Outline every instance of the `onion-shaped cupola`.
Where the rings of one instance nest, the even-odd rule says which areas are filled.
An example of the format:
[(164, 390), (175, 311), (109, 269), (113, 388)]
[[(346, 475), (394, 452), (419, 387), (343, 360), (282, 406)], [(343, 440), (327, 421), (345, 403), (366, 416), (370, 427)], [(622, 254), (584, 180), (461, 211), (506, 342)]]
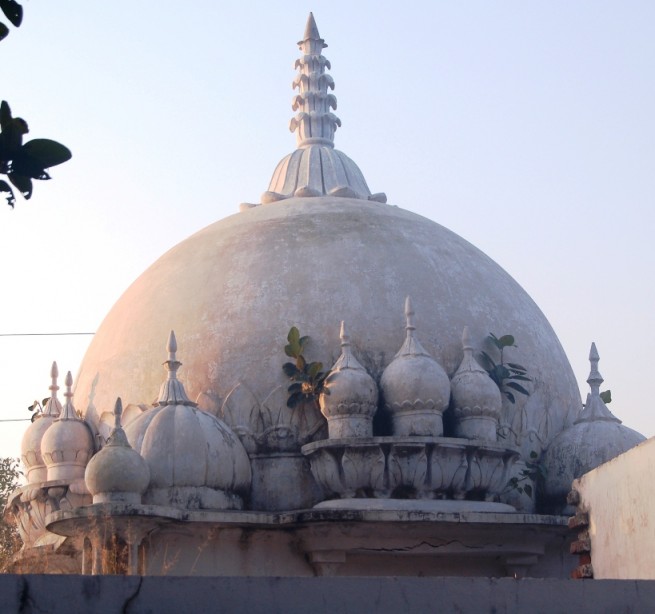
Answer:
[(262, 203), (265, 204), (293, 197), (332, 196), (386, 202), (385, 194), (371, 194), (363, 175), (357, 165), (347, 156), (334, 148), (334, 134), (341, 121), (331, 110), (337, 107), (336, 97), (327, 91), (334, 89), (334, 79), (324, 71), (331, 68), (330, 62), (322, 55), (322, 51), (327, 45), (320, 36), (312, 13), (310, 13), (302, 40), (298, 44), (302, 54), (295, 64), (299, 74), (293, 83), (293, 89), (298, 88), (299, 93), (293, 97), (292, 108), (297, 113), (290, 123), (290, 130), (296, 132), (297, 149), (282, 160), (275, 170), (268, 189), (262, 196)]
[(47, 468), (47, 480), (65, 480), (70, 482), (83, 479), (86, 465), (94, 452), (94, 445), (92, 432), (86, 422), (78, 416), (73, 404), (73, 394), (72, 389), (73, 379), (70, 370), (66, 376), (65, 382), (66, 390), (64, 394), (66, 400), (60, 414), (46, 431), (41, 442), (41, 452)]
[(121, 399), (117, 398), (114, 410), (115, 424), (103, 449), (93, 456), (86, 467), (85, 476), (86, 487), (93, 497), (93, 503), (114, 502), (120, 502), (140, 504), (142, 495), (148, 487), (150, 477), (150, 472), (146, 461), (130, 446), (121, 424), (121, 418), (123, 409)]
[(144, 502), (183, 508), (220, 509), (240, 509), (243, 505), (243, 498), (249, 491), (251, 479), (250, 463), (246, 452), (238, 438), (226, 424), (211, 414), (202, 411), (188, 398), (183, 385), (177, 378), (177, 372), (181, 364), (176, 358), (177, 346), (175, 335), (171, 330), (167, 347), (169, 355), (164, 365), (168, 373), (155, 405), (126, 426), (125, 432), (132, 447), (145, 459), (150, 471), (150, 485), (144, 496)]
[(330, 439), (361, 437), (371, 437), (373, 433), (372, 420), (377, 409), (378, 391), (376, 383), (354, 356), (351, 349), (350, 338), (346, 331), (345, 324), (342, 320), (340, 333), (341, 345), (341, 354), (330, 371), (325, 381), (325, 390), (320, 396), (319, 400), (321, 411), (328, 421), (328, 433)]
[(23, 436), (21, 446), (21, 456), (28, 483), (32, 484), (47, 481), (47, 469), (41, 453), (41, 445), (44, 434), (61, 412), (62, 406), (57, 396), (59, 388), (57, 384), (58, 374), (57, 362), (53, 362), (51, 369), (51, 384), (49, 388), (52, 393), (47, 401), (42, 413), (37, 414), (31, 424), (26, 430)]
[(598, 370), (599, 355), (595, 343), (592, 343), (589, 358), (591, 368), (587, 382), (590, 388), (585, 405), (573, 425), (560, 433), (551, 443), (545, 453), (544, 460), (546, 475), (545, 494), (549, 504), (555, 508), (563, 508), (573, 480), (635, 446), (645, 440), (643, 435), (621, 424), (620, 420), (614, 416), (600, 396), (600, 387), (604, 380)]
[(380, 382), (385, 407), (392, 417), (393, 434), (397, 436), (441, 436), (443, 432), (443, 412), (448, 406), (450, 395), (450, 382), (444, 369), (428, 354), (419, 341), (415, 333), (414, 312), (410, 297), (405, 300), (406, 335), (404, 343), (392, 361), (384, 370)]
[(469, 333), (468, 327), (465, 327), (462, 336), (463, 358), (451, 381), (453, 411), (455, 423), (455, 436), (473, 439), (497, 440), (497, 429), (502, 407), (502, 397), (499, 388), (475, 359)]

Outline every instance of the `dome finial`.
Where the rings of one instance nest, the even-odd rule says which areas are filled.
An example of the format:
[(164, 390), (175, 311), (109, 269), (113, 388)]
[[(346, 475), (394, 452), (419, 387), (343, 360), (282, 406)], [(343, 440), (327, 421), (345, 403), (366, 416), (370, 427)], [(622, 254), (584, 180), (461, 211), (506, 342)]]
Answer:
[(340, 339), (342, 348), (346, 347), (350, 347), (350, 338), (347, 332), (345, 321), (342, 320), (340, 326)]
[(598, 363), (600, 359), (595, 343), (592, 342), (589, 355), (590, 367), (590, 373), (587, 379), (591, 391), (587, 396), (586, 402), (582, 411), (574, 423), (598, 421), (611, 421), (621, 423), (621, 420), (615, 417), (607, 407), (600, 395), (600, 387), (604, 380), (598, 369)]
[(73, 378), (71, 372), (68, 370), (65, 380), (66, 391), (64, 393), (65, 401), (62, 412), (60, 413), (59, 420), (76, 420), (78, 419), (76, 411), (73, 405), (72, 399), (74, 395), (72, 391)]
[(130, 447), (125, 433), (122, 427), (122, 412), (123, 414), (122, 399), (117, 397), (114, 408), (114, 426), (107, 440), (106, 446), (117, 446), (129, 448)]
[(154, 406), (177, 405), (186, 405), (197, 406), (187, 396), (183, 385), (177, 378), (177, 371), (182, 364), (176, 359), (177, 343), (174, 331), (171, 329), (167, 344), (168, 360), (163, 363), (167, 371), (167, 380), (161, 385), (159, 397)]
[(46, 404), (43, 411), (43, 415), (47, 415), (55, 417), (59, 415), (62, 410), (62, 406), (57, 397), (57, 392), (59, 389), (57, 382), (59, 373), (56, 361), (53, 361), (50, 374), (51, 376), (51, 384), (49, 388), (51, 395)]
[(303, 40), (299, 41), (298, 44), (300, 46), (306, 41), (310, 40), (315, 41), (321, 43), (323, 48), (327, 47), (323, 40), (320, 36), (313, 13), (314, 12), (310, 12), (307, 20), (304, 33)]
[[(281, 160), (274, 172), (267, 191), (262, 194), (261, 203), (268, 204), (294, 197), (303, 198), (327, 196), (386, 202), (386, 195), (382, 193), (371, 194), (361, 171), (354, 162), (344, 154), (334, 148), (334, 134), (341, 121), (331, 110), (337, 108), (337, 98), (327, 90), (334, 90), (334, 80), (325, 70), (331, 68), (330, 62), (322, 54), (322, 50), (327, 46), (320, 36), (313, 14), (309, 13), (303, 37), (298, 43), (301, 53), (295, 64), (298, 74), (291, 87), (300, 91), (292, 98), (292, 108), (296, 115), (290, 120), (289, 129), (296, 133), (297, 149)], [(245, 203), (242, 210), (246, 210), (252, 207)]]
[(299, 93), (293, 98), (292, 109), (299, 112), (290, 122), (290, 130), (297, 133), (297, 146), (301, 148), (316, 144), (333, 147), (336, 128), (341, 125), (340, 119), (329, 110), (337, 108), (336, 96), (328, 93), (328, 89), (334, 89), (334, 82), (331, 76), (325, 73), (325, 69), (331, 67), (329, 62), (322, 54), (322, 49), (328, 46), (320, 36), (312, 13), (310, 13), (306, 26), (303, 40), (297, 42), (303, 55), (296, 61), (295, 67), (299, 69), (299, 73), (292, 86), (299, 89)]
[(473, 351), (473, 347), (471, 343), (471, 338), (468, 326), (465, 326), (463, 330), (462, 337), (462, 344), (463, 350), (465, 354), (470, 353), (471, 355)]
[(414, 312), (410, 296), (408, 295), (405, 300), (405, 307), (406, 327), (407, 337), (413, 337), (414, 331), (415, 330), (414, 319), (415, 312)]

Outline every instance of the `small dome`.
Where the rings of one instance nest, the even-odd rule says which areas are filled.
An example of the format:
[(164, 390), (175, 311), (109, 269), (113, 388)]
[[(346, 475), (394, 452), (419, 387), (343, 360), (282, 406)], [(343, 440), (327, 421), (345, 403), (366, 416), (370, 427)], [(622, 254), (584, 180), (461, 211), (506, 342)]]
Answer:
[(378, 392), (376, 383), (352, 354), (349, 337), (346, 332), (345, 324), (342, 320), (340, 333), (341, 343), (341, 354), (335, 363), (325, 381), (326, 392), (320, 395), (320, 405), (322, 413), (328, 420), (329, 438), (366, 437), (372, 437), (372, 420), (377, 408)]
[(86, 465), (94, 452), (93, 436), (89, 427), (83, 419), (78, 418), (72, 402), (73, 393), (71, 389), (73, 381), (72, 376), (69, 370), (65, 379), (66, 389), (65, 395), (66, 401), (60, 415), (44, 433), (41, 445), (41, 452), (47, 468), (47, 481), (60, 480), (73, 481), (83, 479)]
[(560, 433), (552, 442), (545, 453), (544, 462), (546, 473), (545, 495), (549, 504), (561, 509), (565, 507), (566, 498), (573, 480), (621, 454), (645, 440), (643, 435), (621, 424), (620, 420), (611, 413), (600, 396), (600, 386), (604, 381), (598, 370), (599, 357), (595, 344), (592, 343), (589, 359), (591, 364), (591, 370), (588, 380), (591, 390), (581, 413), (572, 426)]
[(404, 343), (391, 362), (383, 371), (380, 383), (386, 409), (392, 416), (394, 436), (441, 436), (443, 432), (442, 412), (448, 407), (450, 395), (450, 383), (446, 372), (423, 347), (416, 336), (413, 321), (414, 312), (409, 296), (405, 300), (406, 336)]
[(150, 486), (144, 497), (144, 502), (186, 508), (221, 509), (239, 509), (243, 506), (242, 496), (248, 493), (251, 480), (250, 464), (246, 451), (238, 438), (225, 423), (212, 415), (197, 409), (196, 404), (189, 400), (182, 384), (177, 378), (176, 373), (181, 364), (175, 357), (177, 346), (174, 333), (171, 332), (168, 346), (169, 358), (164, 364), (168, 372), (168, 377), (161, 388), (159, 398), (155, 405), (125, 427), (125, 431), (130, 444), (147, 462), (150, 472)]
[[(497, 429), (502, 407), (502, 398), (499, 388), (486, 371), (482, 368), (474, 357), (468, 327), (465, 327), (462, 338), (464, 357), (451, 382), (453, 402), (453, 411), (456, 423), (456, 436), (475, 439), (479, 438), (497, 441)], [(471, 423), (476, 418), (477, 426)]]
[(47, 480), (47, 469), (41, 453), (41, 445), (44, 434), (61, 412), (62, 407), (57, 397), (57, 392), (60, 388), (57, 384), (58, 372), (57, 364), (53, 361), (51, 369), (52, 382), (50, 387), (51, 395), (46, 404), (42, 413), (36, 415), (31, 425), (26, 430), (21, 441), (21, 456), (28, 483), (39, 483)]
[(130, 446), (124, 431), (121, 426), (122, 404), (119, 397), (114, 408), (115, 425), (103, 449), (93, 456), (86, 467), (85, 476), (85, 481), (87, 488), (93, 497), (93, 503), (114, 502), (141, 503), (141, 496), (147, 488), (150, 480), (150, 472), (146, 461), (134, 450)]

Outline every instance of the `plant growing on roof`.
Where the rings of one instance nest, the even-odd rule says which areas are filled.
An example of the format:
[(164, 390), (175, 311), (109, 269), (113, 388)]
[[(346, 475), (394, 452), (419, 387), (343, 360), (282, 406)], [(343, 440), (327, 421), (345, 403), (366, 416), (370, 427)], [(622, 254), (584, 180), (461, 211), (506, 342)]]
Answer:
[(538, 491), (543, 485), (547, 476), (547, 472), (545, 466), (539, 461), (537, 452), (533, 451), (530, 452), (529, 459), (525, 461), (525, 468), (520, 471), (518, 475), (509, 479), (505, 488), (505, 492), (512, 490), (516, 490), (520, 494), (525, 493), (528, 497), (532, 498), (534, 494), (532, 484), (534, 483)]
[(498, 350), (500, 359), (497, 363), (487, 352), (483, 351), (480, 354), (480, 359), (486, 371), (501, 391), (511, 403), (515, 403), (516, 398), (514, 393), (519, 393), (529, 397), (529, 391), (519, 382), (529, 382), (533, 380), (527, 375), (527, 369), (520, 364), (504, 361), (504, 350), (509, 347), (516, 347), (514, 336), (509, 334), (498, 337), (491, 332), (486, 339)]
[(288, 408), (294, 408), (302, 402), (311, 402), (318, 408), (318, 398), (321, 393), (330, 394), (324, 384), (329, 371), (323, 372), (323, 362), (308, 362), (304, 356), (305, 345), (309, 340), (309, 336), (301, 336), (297, 327), (293, 326), (290, 330), (287, 337), (288, 343), (285, 347), (285, 353), (289, 358), (294, 358), (296, 362), (286, 362), (282, 368), (285, 374), (292, 382), (288, 388), (289, 396), (287, 402)]

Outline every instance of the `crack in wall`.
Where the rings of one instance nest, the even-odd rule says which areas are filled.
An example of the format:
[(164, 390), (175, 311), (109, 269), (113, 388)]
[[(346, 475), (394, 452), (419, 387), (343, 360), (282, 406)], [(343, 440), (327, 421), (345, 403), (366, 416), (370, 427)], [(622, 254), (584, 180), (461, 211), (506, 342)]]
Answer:
[(122, 614), (128, 614), (131, 605), (138, 596), (142, 587), (143, 581), (143, 576), (139, 576), (139, 581), (135, 590), (132, 595), (127, 598), (124, 605), (122, 609)]

